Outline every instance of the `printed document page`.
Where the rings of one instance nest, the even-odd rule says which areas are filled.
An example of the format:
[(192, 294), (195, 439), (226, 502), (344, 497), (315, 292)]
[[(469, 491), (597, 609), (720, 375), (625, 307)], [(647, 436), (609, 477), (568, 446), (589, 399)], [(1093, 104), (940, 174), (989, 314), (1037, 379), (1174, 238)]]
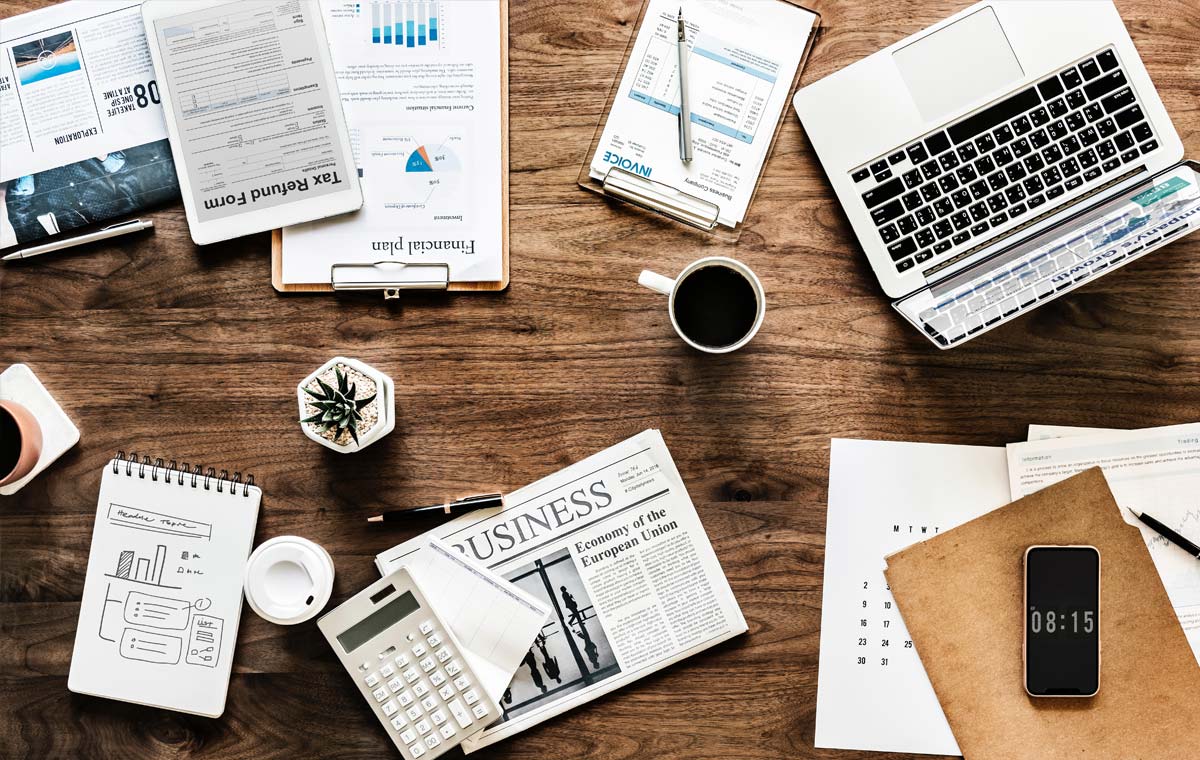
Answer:
[(352, 167), (343, 152), (337, 128), (338, 95), (328, 87), (321, 57), (324, 41), (316, 4), (297, 0), (241, 0), (154, 21), (155, 28), (179, 132), (180, 144), (197, 218), (206, 222), (345, 191)]
[(503, 277), (503, 189), (508, 177), (503, 174), (501, 45), (504, 38), (498, 0), (467, 0), (354, 2), (323, 0), (321, 4), (364, 197), (363, 209), (346, 216), (283, 229), (283, 283), (329, 283), (334, 263), (449, 263), (451, 282), (498, 281)]
[[(743, 220), (817, 16), (785, 1), (736, 2), (729, 0), (650, 0), (601, 138), (590, 165), (590, 176), (601, 181), (613, 166), (719, 205), (719, 222), (731, 228)], [(689, 165), (681, 162), (679, 134), (680, 95), (677, 19), (681, 6), (687, 30), (689, 95), (694, 159)]]
[(815, 747), (954, 755), (960, 752), (883, 575), (885, 557), (907, 546), (978, 517), (1009, 502), (1004, 448), (836, 439), (832, 441), (819, 662)]
[(463, 653), (487, 694), (498, 704), (514, 674), (539, 635), (550, 613), (549, 606), (433, 537), (423, 546), (414, 546), (403, 558), (402, 564), (414, 575), (426, 596), (460, 643)]
[(1101, 466), (1126, 522), (1139, 528), (1194, 653), (1200, 662), (1200, 561), (1144, 525), (1126, 510), (1132, 509), (1147, 513), (1193, 541), (1200, 541), (1200, 423), (1126, 431), (1110, 431), (1008, 445), (1008, 464), (1012, 499), (1020, 498), (1093, 466)]

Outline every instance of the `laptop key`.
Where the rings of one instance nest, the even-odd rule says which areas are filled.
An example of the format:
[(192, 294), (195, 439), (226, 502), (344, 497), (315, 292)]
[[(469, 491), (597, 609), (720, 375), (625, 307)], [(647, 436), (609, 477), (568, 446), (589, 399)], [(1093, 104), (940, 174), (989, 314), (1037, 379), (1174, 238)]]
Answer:
[(912, 257), (896, 263), (896, 269), (901, 272), (906, 271), (914, 266), (914, 261)]
[(1065, 137), (1068, 133), (1066, 125), (1062, 120), (1057, 120), (1049, 125), (1046, 129), (1047, 130), (1047, 134), (1051, 139), (1056, 141)]
[(998, 212), (1007, 207), (1008, 203), (1004, 195), (999, 193), (990, 197), (987, 202), (989, 209), (994, 213)]
[[(873, 189), (863, 193), (862, 198), (868, 209), (872, 209), (885, 203), (900, 195), (904, 190), (903, 182), (898, 178), (892, 178), (892, 179), (880, 185)], [(881, 224), (877, 220), (876, 225)]]
[[(971, 223), (969, 215), (966, 211), (960, 211), (951, 216), (950, 219), (954, 226), (956, 231), (961, 231), (967, 228)], [(957, 242), (957, 237), (955, 239)]]
[(1050, 78), (1036, 85), (1043, 99), (1048, 101), (1064, 92), (1064, 86), (1057, 76), (1051, 76)]
[(1006, 213), (1000, 213), (995, 215), (988, 219), (988, 223), (993, 227), (999, 226), (1008, 220), (1008, 217)]
[(1103, 70), (1107, 72), (1117, 67), (1118, 63), (1114, 52), (1110, 49), (1104, 51), (1097, 56), (1097, 60)]
[(1118, 130), (1112, 118), (1105, 118), (1096, 125), (1097, 131), (1102, 138), (1108, 138)]
[(975, 139), (974, 143), (981, 153), (988, 153), (996, 147), (996, 144), (993, 137), (989, 134), (985, 133)]
[(1079, 109), (1088, 101), (1082, 90), (1075, 90), (1067, 94), (1065, 99), (1069, 108), (1072, 109)]
[(934, 233), (928, 227), (918, 232), (915, 237), (918, 247), (925, 248), (932, 246), (935, 241)]
[(987, 196), (990, 192), (988, 184), (984, 180), (980, 180), (968, 186), (972, 197), (975, 201), (981, 199)]
[(1115, 121), (1120, 128), (1124, 129), (1144, 120), (1144, 116), (1139, 105), (1135, 105), (1119, 113), (1115, 117)]
[(1129, 163), (1135, 160), (1140, 156), (1137, 150), (1131, 150), (1125, 153), (1122, 153), (1120, 157), (1123, 163)]
[(1019, 185), (1011, 185), (1005, 192), (1008, 202), (1011, 204), (1017, 203), (1025, 198), (1026, 194), (1023, 188)]
[(1061, 160), (1062, 156), (1061, 149), (1056, 145), (1050, 145), (1041, 153), (1047, 164), (1056, 164)]
[(889, 254), (894, 261), (897, 261), (912, 254), (917, 250), (917, 246), (912, 237), (907, 237), (888, 246), (887, 249)]
[[(1066, 191), (1070, 191), (1080, 187), (1083, 183), (1082, 177), (1076, 176), (1071, 176), (1062, 184)], [(1077, 175), (1078, 171), (1075, 172)]]
[(1140, 123), (1132, 131), (1134, 138), (1139, 142), (1140, 142), (1150, 139), (1153, 135), (1151, 128), (1147, 123)]
[(1102, 74), (1098, 65), (1094, 60), (1090, 59), (1080, 63), (1078, 67), (1085, 80), (1091, 80)]
[(1033, 209), (1039, 207), (1046, 202), (1046, 196), (1039, 194), (1030, 197), (1027, 202), (1028, 208)]
[(1064, 99), (1062, 98), (1057, 98), (1048, 104), (1047, 108), (1051, 117), (1057, 118), (1066, 114), (1069, 109)]
[(1106, 173), (1116, 170), (1121, 166), (1121, 162), (1119, 158), (1115, 158), (1105, 161), (1102, 165), (1102, 170)]
[(1042, 191), (1044, 187), (1043, 182), (1040, 177), (1035, 175), (1026, 179), (1022, 184), (1026, 192), (1031, 195)]
[(1072, 177), (1080, 172), (1080, 168), (1075, 158), (1071, 158), (1064, 161), (1059, 165), (1062, 172), (1065, 177)]
[(957, 148), (956, 152), (960, 160), (964, 162), (972, 161), (978, 156), (978, 152), (973, 143), (968, 142), (962, 144)]
[(882, 181), (890, 178), (893, 176), (890, 169), (886, 169), (881, 172), (873, 175), (877, 181)]
[(1052, 167), (1040, 173), (1045, 185), (1057, 184), (1062, 179), (1060, 171), (1057, 167)]
[(959, 158), (952, 152), (948, 152), (939, 156), (938, 160), (941, 167), (944, 171), (950, 171), (959, 165)]
[(1028, 174), (1022, 165), (1023, 164), (1017, 163), (1008, 167), (1005, 172), (1010, 182), (1016, 182), (1024, 178)]
[(985, 203), (981, 202), (971, 206), (968, 210), (973, 221), (977, 222), (985, 219), (988, 215), (988, 208)]
[(1088, 127), (1078, 134), (1079, 140), (1083, 146), (1090, 146), (1096, 143), (1100, 138), (1096, 130), (1092, 127)]
[(915, 261), (918, 263), (922, 263), (932, 258), (933, 254), (932, 250), (927, 249), (915, 255)]
[(923, 180), (920, 172), (917, 168), (906, 172), (902, 176), (906, 190), (907, 189), (912, 189), (918, 186)]
[(921, 165), (920, 169), (925, 179), (929, 180), (934, 178), (941, 174), (941, 171), (936, 161), (937, 160), (931, 160)]
[(954, 192), (950, 197), (954, 204), (956, 209), (960, 209), (968, 205), (971, 200), (968, 191), (965, 189), (961, 189)]
[(1098, 159), (1094, 150), (1089, 149), (1079, 154), (1078, 159), (1081, 166), (1086, 169), (1098, 163)]
[(880, 229), (879, 232), (881, 238), (885, 244), (893, 242), (900, 236), (895, 224), (888, 224)]
[(1100, 112), (1100, 106), (1103, 106), (1103, 113), (1112, 114), (1135, 102), (1136, 98), (1130, 88), (1126, 87), (1104, 98), (1100, 101), (1099, 105), (1093, 104), (1089, 105), (1085, 112), (1093, 108)]
[(987, 180), (990, 187), (993, 191), (998, 191), (1007, 185), (1008, 181), (1003, 171), (998, 171), (988, 177)]
[(922, 199), (919, 193), (914, 191), (907, 194), (902, 197), (902, 201), (906, 209), (910, 211), (914, 210), (922, 205)]
[(926, 205), (918, 210), (915, 215), (918, 224), (923, 227), (932, 224), (935, 219), (934, 210)]
[(1080, 85), (1082, 80), (1076, 69), (1073, 67), (1059, 73), (1062, 81), (1069, 90)]
[(932, 249), (935, 255), (939, 255), (951, 249), (952, 244), (949, 240), (944, 240), (937, 243)]
[(1040, 129), (1029, 136), (1030, 143), (1034, 149), (1038, 149), (1039, 150), (1049, 144), (1050, 139), (1045, 129)]
[(949, 198), (944, 197), (937, 200), (933, 205), (935, 211), (939, 217), (945, 217), (953, 211), (953, 205)]
[(1090, 169), (1083, 174), (1084, 181), (1089, 182), (1094, 180), (1102, 175), (1102, 169), (1098, 166), (1097, 166)]
[(989, 174), (995, 169), (995, 164), (993, 160), (990, 156), (983, 156), (975, 162), (974, 168), (981, 176)]
[(1062, 185), (1060, 184), (1048, 188), (1045, 193), (1048, 199), (1053, 199), (1058, 197), (1064, 193), (1065, 191)]
[(1012, 153), (1006, 145), (994, 152), (993, 157), (997, 165), (1002, 167), (1014, 161)]
[(970, 238), (970, 234), (967, 232), (960, 232), (952, 237), (952, 243), (956, 246), (962, 245), (967, 242)]
[(1009, 207), (1009, 211), (1008, 211), (1010, 218), (1014, 219), (1024, 214), (1028, 210), (1024, 204), (1016, 204)]
[(920, 191), (922, 196), (926, 202), (931, 202), (942, 194), (935, 182), (930, 182), (922, 187)]
[(1003, 125), (992, 132), (998, 144), (1003, 145), (1015, 138), (1009, 125)]
[(907, 147), (906, 151), (910, 160), (913, 165), (917, 165), (927, 160), (928, 156), (924, 146), (920, 143), (916, 143)]
[(1117, 153), (1114, 143), (1110, 140), (1106, 140), (1097, 145), (1095, 149), (1098, 156), (1101, 160), (1109, 159)]
[(973, 182), (978, 178), (978, 175), (973, 167), (969, 165), (965, 165), (958, 168), (955, 173), (961, 183), (966, 184)]
[(1088, 84), (1083, 88), (1086, 95), (1089, 100), (1096, 100), (1111, 92), (1127, 85), (1128, 83), (1123, 72), (1118, 69), (1104, 75)]
[(866, 179), (870, 176), (870, 172), (868, 168), (862, 168), (852, 174), (852, 180), (856, 183)]
[(951, 192), (959, 188), (959, 182), (953, 174), (945, 174), (937, 180), (939, 188), (945, 193)]
[(903, 161), (906, 156), (905, 151), (901, 150), (889, 155), (887, 159), (889, 164), (893, 165)]
[(1065, 155), (1069, 156), (1077, 152), (1081, 149), (1081, 145), (1076, 137), (1073, 135), (1067, 138), (1060, 143), (1060, 147)]
[(1069, 130), (1073, 132), (1077, 132), (1085, 126), (1086, 122), (1081, 112), (1074, 112), (1066, 117), (1066, 124)]
[(870, 165), (870, 170), (872, 174), (878, 174), (888, 169), (888, 165), (885, 160), (880, 160)]
[(951, 144), (944, 131), (939, 131), (924, 139), (924, 143), (931, 156), (935, 156), (949, 149)]
[(1045, 163), (1041, 156), (1037, 154), (1035, 154), (1028, 157), (1024, 160), (1024, 164), (1027, 170), (1031, 173), (1035, 173), (1040, 171), (1045, 167)]
[(877, 226), (881, 226), (896, 219), (904, 213), (903, 207), (899, 200), (895, 200), (881, 207), (876, 209), (871, 213), (872, 219)]
[(1022, 115), (1011, 122), (1011, 125), (1015, 134), (1019, 136), (1026, 134), (1033, 128), (1029, 120), (1026, 116)]
[[(943, 219), (935, 223), (932, 228), (937, 238), (941, 240), (951, 235), (953, 231), (952, 224), (947, 220)], [(949, 247), (948, 241), (945, 247)]]
[(900, 219), (897, 223), (900, 233), (905, 235), (910, 234), (917, 229), (916, 221), (911, 214)]
[(1133, 147), (1135, 143), (1133, 136), (1128, 132), (1124, 132), (1116, 136), (1114, 141), (1118, 151), (1125, 151)]
[(1033, 149), (1028, 139), (1023, 137), (1020, 139), (1013, 143), (1011, 147), (1013, 153), (1017, 158), (1021, 158), (1029, 154)]
[(974, 236), (978, 236), (984, 234), (989, 228), (987, 221), (983, 221), (978, 224), (970, 228), (970, 233)]
[(1142, 154), (1148, 153), (1158, 148), (1158, 145), (1156, 141), (1151, 140), (1139, 146), (1139, 148)]

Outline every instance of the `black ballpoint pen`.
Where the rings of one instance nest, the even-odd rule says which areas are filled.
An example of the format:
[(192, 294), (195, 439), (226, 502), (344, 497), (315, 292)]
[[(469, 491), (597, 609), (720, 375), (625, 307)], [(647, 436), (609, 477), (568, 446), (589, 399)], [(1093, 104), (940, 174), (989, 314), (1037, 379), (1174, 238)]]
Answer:
[(1200, 546), (1180, 534), (1149, 515), (1130, 509), (1129, 511), (1142, 522), (1164, 538), (1190, 554), (1200, 560)]
[(467, 497), (441, 504), (390, 511), (368, 518), (368, 522), (400, 522), (435, 513), (447, 515), (455, 515), (480, 509), (502, 507), (504, 498), (500, 492)]

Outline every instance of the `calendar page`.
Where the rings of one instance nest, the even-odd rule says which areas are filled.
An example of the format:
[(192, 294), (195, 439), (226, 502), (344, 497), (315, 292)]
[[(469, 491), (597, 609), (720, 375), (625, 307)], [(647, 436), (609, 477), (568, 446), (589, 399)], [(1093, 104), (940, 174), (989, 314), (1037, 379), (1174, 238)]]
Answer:
[(968, 521), (1009, 502), (1006, 454), (1003, 448), (834, 439), (831, 449), (815, 743), (817, 747), (953, 755), (961, 754), (884, 578), (885, 557), (907, 546)]

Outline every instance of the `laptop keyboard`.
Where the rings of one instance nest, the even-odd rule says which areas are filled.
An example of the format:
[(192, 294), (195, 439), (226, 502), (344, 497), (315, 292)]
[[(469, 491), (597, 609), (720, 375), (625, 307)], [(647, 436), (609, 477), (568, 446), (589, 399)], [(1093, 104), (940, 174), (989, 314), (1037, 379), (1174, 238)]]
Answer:
[(899, 273), (938, 258), (943, 260), (981, 243), (1012, 220), (1026, 221), (1039, 215), (1039, 209), (1063, 195), (1104, 183), (1106, 176), (1158, 148), (1158, 142), (1114, 51), (1110, 48), (1067, 68), (1003, 100), (851, 172), (880, 237)]

